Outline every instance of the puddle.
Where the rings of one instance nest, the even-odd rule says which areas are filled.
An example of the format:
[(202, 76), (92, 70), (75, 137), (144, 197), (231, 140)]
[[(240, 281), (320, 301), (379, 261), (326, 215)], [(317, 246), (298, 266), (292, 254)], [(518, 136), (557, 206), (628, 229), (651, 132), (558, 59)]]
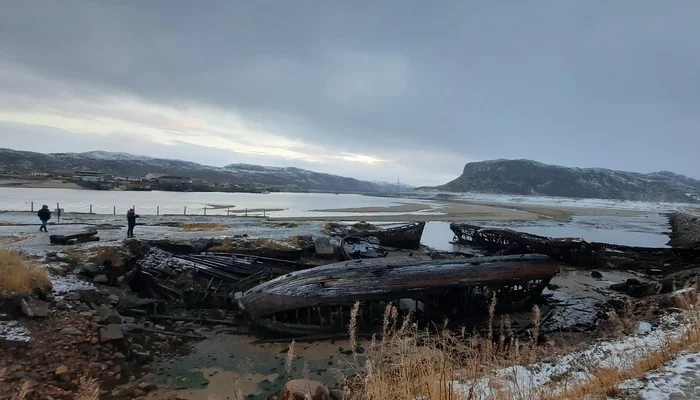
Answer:
[[(266, 400), (269, 396), (277, 394), (281, 391), (286, 381), (305, 377), (320, 381), (331, 386), (337, 385), (343, 371), (348, 370), (347, 355), (342, 354), (350, 348), (348, 342), (342, 340), (311, 343), (296, 343), (294, 349), (295, 358), (291, 367), (291, 374), (287, 375), (285, 365), (289, 343), (253, 344), (256, 338), (240, 335), (220, 334), (195, 344), (190, 354), (161, 364), (153, 383), (174, 388), (188, 386), (176, 391), (177, 395), (186, 398), (198, 399), (212, 396), (220, 398), (234, 398), (236, 387), (247, 400)], [(174, 392), (172, 390), (159, 391), (159, 396)]]

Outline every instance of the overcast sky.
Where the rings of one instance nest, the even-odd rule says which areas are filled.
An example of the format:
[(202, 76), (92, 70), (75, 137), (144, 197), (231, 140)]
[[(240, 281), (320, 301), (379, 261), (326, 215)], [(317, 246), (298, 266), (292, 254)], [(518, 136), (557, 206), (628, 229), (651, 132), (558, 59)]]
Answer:
[(524, 158), (568, 166), (612, 168), (645, 172), (669, 170), (700, 178), (700, 0), (404, 1), (247, 1), (135, 0), (105, 1), (51, 0), (0, 0), (0, 147), (47, 152), (106, 150), (182, 159), (218, 166), (238, 162), (298, 167), (366, 179), (396, 181), (419, 185), (444, 183), (458, 176), (466, 162), (498, 158)]

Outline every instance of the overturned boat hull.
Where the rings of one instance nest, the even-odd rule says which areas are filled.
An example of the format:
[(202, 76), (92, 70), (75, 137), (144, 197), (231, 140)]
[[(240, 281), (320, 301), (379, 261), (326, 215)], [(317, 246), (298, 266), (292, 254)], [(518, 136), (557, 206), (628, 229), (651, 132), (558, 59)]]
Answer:
[(361, 326), (376, 327), (387, 304), (392, 303), (414, 312), (418, 321), (440, 321), (444, 318), (457, 319), (487, 313), (492, 296), (497, 296), (497, 311), (505, 311), (526, 305), (539, 296), (552, 277), (559, 271), (559, 265), (548, 257), (539, 255), (522, 255), (506, 257), (486, 257), (466, 259), (433, 259), (429, 257), (413, 257), (348, 261), (291, 273), (254, 287), (237, 300), (237, 304), (250, 318), (269, 330), (276, 327), (279, 332), (344, 330), (350, 322), (350, 311), (355, 301), (363, 302), (358, 317)]

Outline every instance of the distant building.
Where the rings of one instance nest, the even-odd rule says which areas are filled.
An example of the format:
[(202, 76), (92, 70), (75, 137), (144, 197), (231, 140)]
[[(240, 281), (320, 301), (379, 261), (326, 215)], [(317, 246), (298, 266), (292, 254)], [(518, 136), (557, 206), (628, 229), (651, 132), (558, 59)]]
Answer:
[(155, 180), (161, 177), (165, 176), (165, 174), (159, 173), (148, 173), (144, 178), (144, 180), (150, 181)]
[(94, 182), (101, 182), (105, 181), (105, 177), (103, 173), (91, 171), (76, 171), (73, 176), (73, 181)]
[(57, 178), (69, 178), (73, 177), (75, 173), (71, 171), (54, 171), (50, 174), (54, 177)]

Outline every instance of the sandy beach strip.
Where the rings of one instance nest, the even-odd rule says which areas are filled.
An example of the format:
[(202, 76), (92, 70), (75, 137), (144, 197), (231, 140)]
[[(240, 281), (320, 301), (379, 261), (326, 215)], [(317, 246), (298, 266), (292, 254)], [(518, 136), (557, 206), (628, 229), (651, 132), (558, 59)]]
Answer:
[(397, 205), (387, 206), (376, 206), (362, 207), (348, 208), (326, 209), (309, 210), (313, 212), (332, 212), (337, 213), (352, 212), (371, 213), (394, 212), (398, 212), (409, 213), (430, 210), (435, 208), (428, 204), (412, 203), (402, 203)]

